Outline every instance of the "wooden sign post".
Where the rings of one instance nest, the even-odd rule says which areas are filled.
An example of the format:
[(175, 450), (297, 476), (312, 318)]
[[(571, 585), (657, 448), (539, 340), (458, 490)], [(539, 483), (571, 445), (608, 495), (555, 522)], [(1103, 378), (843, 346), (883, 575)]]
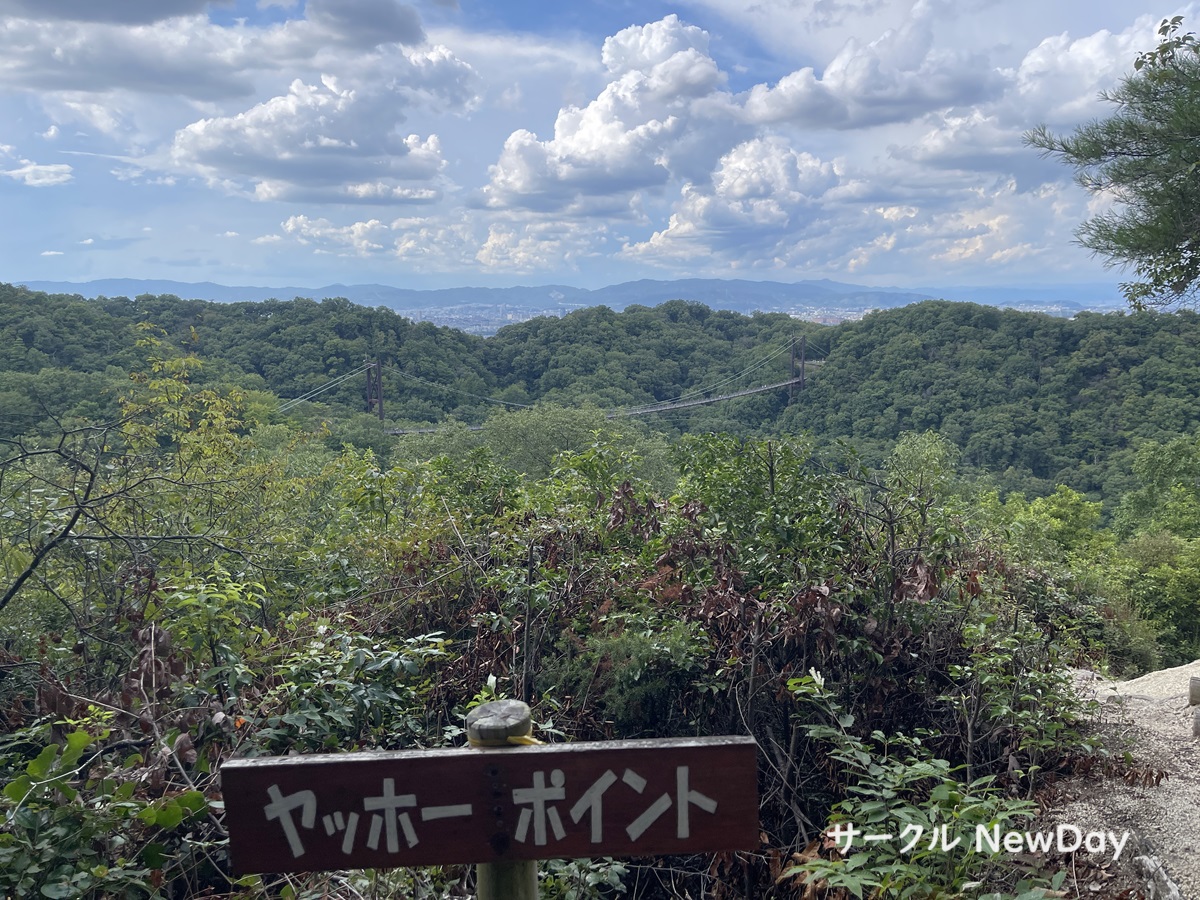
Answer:
[[(471, 711), (466, 720), (468, 739), (471, 747), (518, 747), (538, 743), (532, 739), (532, 715), (530, 707), (526, 703), (516, 700), (501, 700), (483, 704)], [(538, 900), (537, 862), (530, 860), (506, 860), (477, 863), (476, 868), (476, 891), (478, 900)]]
[(236, 873), (280, 873), (606, 856), (648, 856), (758, 848), (759, 844), (756, 743), (749, 737), (704, 738), (625, 741), (426, 751), (370, 752), (231, 760), (220, 769), (233, 867)]

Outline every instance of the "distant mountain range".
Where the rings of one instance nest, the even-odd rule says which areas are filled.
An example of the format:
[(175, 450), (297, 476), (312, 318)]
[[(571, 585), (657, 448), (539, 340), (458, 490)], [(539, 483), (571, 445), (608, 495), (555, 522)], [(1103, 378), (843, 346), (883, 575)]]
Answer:
[(41, 281), (19, 282), (32, 290), (88, 296), (133, 297), (144, 294), (172, 294), (182, 298), (229, 302), (277, 299), (342, 297), (361, 305), (387, 307), (415, 318), (451, 325), (479, 333), (492, 333), (505, 324), (539, 315), (561, 315), (578, 308), (603, 305), (619, 311), (630, 305), (653, 306), (671, 299), (699, 301), (713, 308), (742, 312), (786, 312), (804, 319), (833, 322), (858, 317), (870, 310), (899, 307), (930, 299), (949, 299), (1070, 316), (1083, 310), (1112, 310), (1125, 306), (1117, 288), (1109, 284), (1077, 284), (1011, 287), (877, 288), (826, 280), (809, 280), (792, 283), (721, 279), (639, 280), (592, 290), (563, 285), (415, 290), (378, 284), (330, 285), (317, 288), (240, 286), (141, 279), (105, 279), (80, 283)]

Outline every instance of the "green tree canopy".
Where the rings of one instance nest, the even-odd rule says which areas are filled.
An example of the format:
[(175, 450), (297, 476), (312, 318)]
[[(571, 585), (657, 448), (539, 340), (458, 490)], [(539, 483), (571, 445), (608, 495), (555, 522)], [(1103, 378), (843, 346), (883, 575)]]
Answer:
[(1164, 19), (1159, 29), (1160, 45), (1135, 59), (1134, 70), (1116, 89), (1101, 96), (1117, 108), (1110, 117), (1081, 126), (1070, 136), (1054, 135), (1044, 124), (1025, 134), (1027, 143), (1075, 168), (1078, 182), (1092, 192), (1113, 197), (1115, 207), (1084, 222), (1077, 231), (1079, 242), (1116, 265), (1133, 269), (1136, 279), (1121, 286), (1133, 308), (1194, 303), (1200, 293), (1200, 42), (1190, 33), (1178, 34), (1183, 17)]

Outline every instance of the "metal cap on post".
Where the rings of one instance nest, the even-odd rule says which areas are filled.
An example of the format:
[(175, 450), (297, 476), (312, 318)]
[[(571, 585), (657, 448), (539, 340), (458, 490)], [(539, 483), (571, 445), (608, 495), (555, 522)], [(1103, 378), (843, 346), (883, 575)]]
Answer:
[[(516, 747), (537, 742), (532, 737), (532, 717), (530, 707), (520, 700), (501, 700), (483, 704), (470, 712), (466, 720), (468, 739), (471, 746), (490, 747)], [(533, 861), (510, 861), (506, 862), (480, 863), (476, 867), (478, 900), (538, 900), (537, 864)]]

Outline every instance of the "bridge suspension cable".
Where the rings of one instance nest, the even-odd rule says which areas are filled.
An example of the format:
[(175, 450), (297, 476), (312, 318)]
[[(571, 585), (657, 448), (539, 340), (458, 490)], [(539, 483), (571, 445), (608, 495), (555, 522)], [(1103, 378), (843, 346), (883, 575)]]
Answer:
[(393, 366), (383, 366), (383, 368), (405, 378), (439, 389), (461, 394), (492, 403), (521, 408), (533, 408), (528, 404), (523, 404), (485, 396), (435, 383), (403, 371)]
[(696, 398), (680, 401), (667, 402), (657, 405), (631, 409), (607, 414), (607, 418), (612, 418), (653, 414), (702, 405), (710, 404), (739, 397), (782, 388), (801, 383), (802, 379), (798, 377), (781, 382), (749, 388), (723, 395), (717, 396)]
[(350, 372), (329, 381), (319, 387), (300, 396), (284, 402), (279, 406), (278, 411), (283, 412), (300, 403), (309, 400), (347, 380), (364, 372), (371, 364), (367, 363)]
[[(713, 403), (803, 383), (802, 377), (713, 396), (712, 392), (725, 387), (760, 369), (796, 345), (798, 339), (793, 337), (781, 347), (736, 373), (705, 386), (692, 389), (674, 398), (645, 404), (609, 409), (604, 411), (606, 418), (610, 419), (651, 414)], [(485, 402), (529, 410), (532, 405), (487, 396), (437, 383), (403, 371), (395, 366), (385, 365), (381, 367), (400, 377), (434, 388), (470, 397)], [(361, 374), (376, 364), (368, 362), (343, 375), (339, 376), (304, 394), (281, 403), (279, 411), (284, 412), (302, 402), (310, 400), (348, 380)], [(397, 431), (391, 433), (428, 433), (438, 429), (415, 429), (411, 431)], [(809, 364), (820, 362), (812, 359)]]
[(648, 410), (667, 404), (675, 404), (699, 395), (708, 394), (736, 381), (761, 368), (775, 358), (791, 349), (796, 343), (797, 339), (793, 337), (789, 342), (779, 349), (741, 371), (713, 384), (693, 389), (682, 394), (677, 397), (636, 406), (610, 409), (606, 412), (613, 414), (609, 417), (642, 414), (634, 410)]

